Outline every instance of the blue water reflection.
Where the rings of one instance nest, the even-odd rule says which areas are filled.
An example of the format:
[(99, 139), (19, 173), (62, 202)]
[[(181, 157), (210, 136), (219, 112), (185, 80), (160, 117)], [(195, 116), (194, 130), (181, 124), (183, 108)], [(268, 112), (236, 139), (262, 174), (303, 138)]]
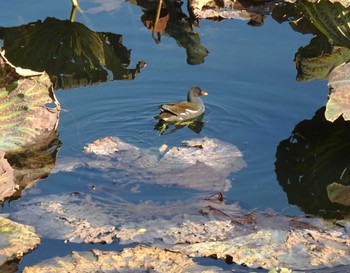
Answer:
[[(326, 103), (327, 95), (326, 82), (299, 83), (295, 81), (296, 72), (293, 62), (294, 54), (301, 45), (305, 45), (311, 39), (309, 35), (301, 35), (291, 30), (287, 24), (279, 24), (267, 16), (263, 27), (250, 27), (245, 21), (229, 20), (218, 22), (200, 20), (200, 27), (194, 27), (194, 31), (198, 33), (202, 44), (209, 52), (202, 65), (188, 65), (186, 50), (180, 47), (172, 37), (163, 36), (160, 44), (154, 43), (149, 30), (145, 28), (140, 18), (142, 14), (142, 8), (123, 2), (110, 6), (97, 5), (101, 9), (94, 9), (96, 4), (88, 1), (81, 1), (81, 8), (86, 12), (78, 12), (76, 20), (84, 24), (94, 31), (108, 31), (123, 35), (124, 46), (131, 49), (131, 66), (140, 60), (145, 60), (147, 65), (134, 81), (117, 81), (74, 89), (67, 92), (59, 91), (56, 94), (64, 110), (61, 114), (59, 130), (60, 138), (63, 143), (59, 156), (63, 158), (79, 155), (85, 144), (103, 136), (115, 135), (141, 148), (157, 147), (164, 143), (174, 145), (185, 139), (193, 138), (198, 135), (187, 128), (180, 130), (173, 134), (160, 136), (153, 129), (155, 122), (153, 116), (157, 113), (159, 104), (184, 98), (189, 87), (197, 84), (210, 93), (205, 101), (207, 111), (203, 119), (205, 124), (199, 135), (218, 138), (237, 145), (243, 154), (249, 166), (234, 176), (233, 188), (227, 193), (227, 198), (233, 201), (238, 200), (248, 207), (261, 209), (272, 208), (280, 212), (300, 214), (299, 210), (289, 206), (285, 195), (275, 178), (274, 165), (276, 148), (279, 142), (289, 136), (295, 124), (304, 119), (311, 118), (316, 110)], [(52, 16), (62, 19), (68, 19), (70, 7), (60, 3), (47, 5), (42, 0), (44, 14), (39, 14), (21, 1), (15, 1), (6, 7), (7, 15), (1, 18), (1, 26), (12, 26)], [(64, 191), (59, 176), (55, 175), (37, 186), (45, 191)], [(80, 190), (85, 187), (84, 183), (78, 183)], [(71, 184), (76, 184), (73, 174)]]
[[(308, 124), (315, 115), (327, 102), (328, 90), (327, 81), (312, 81), (305, 83), (296, 81), (297, 72), (293, 60), (299, 48), (308, 44), (312, 37), (295, 32), (287, 23), (279, 24), (269, 16), (265, 17), (263, 25), (259, 27), (249, 25), (247, 20), (224, 20), (220, 21), (200, 20), (197, 27), (186, 21), (179, 34), (172, 24), (162, 35), (159, 43), (155, 42), (143, 16), (150, 14), (143, 3), (115, 1), (79, 0), (80, 7), (75, 20), (88, 28), (92, 34), (110, 32), (122, 38), (123, 49), (127, 52), (127, 68), (136, 68), (141, 60), (144, 65), (129, 77), (107, 77), (111, 70), (106, 66), (103, 80), (99, 79), (84, 86), (56, 90), (56, 95), (62, 106), (58, 129), (61, 144), (57, 158), (58, 163), (81, 160), (87, 160), (88, 156), (82, 151), (85, 145), (97, 139), (108, 136), (116, 136), (140, 149), (154, 151), (164, 144), (170, 147), (181, 145), (181, 141), (199, 137), (216, 138), (234, 145), (241, 151), (247, 166), (228, 176), (232, 186), (224, 195), (227, 203), (237, 202), (245, 209), (262, 211), (271, 209), (285, 215), (319, 214), (301, 202), (299, 196), (304, 193), (302, 184), (296, 193), (287, 192), (291, 186), (288, 179), (296, 177), (294, 172), (290, 177), (283, 173), (283, 168), (288, 168), (289, 152), (294, 145), (289, 138), (297, 124)], [(169, 201), (189, 199), (197, 193), (195, 189), (184, 189), (171, 185), (153, 185), (144, 181), (131, 181), (125, 186), (118, 182), (123, 175), (122, 169), (109, 173), (108, 168), (102, 169), (82, 165), (70, 172), (61, 171), (58, 167), (47, 177), (31, 188), (25, 189), (18, 203), (27, 201), (34, 197), (71, 192), (79, 192), (91, 194), (102, 200), (106, 192), (134, 203), (150, 200), (163, 204)], [(159, 111), (159, 105), (168, 102), (185, 100), (189, 87), (199, 85), (210, 94), (204, 100), (206, 111), (203, 117), (201, 130), (192, 130), (186, 126), (171, 133), (160, 135), (154, 128), (157, 122), (154, 117)], [(35, 4), (20, 0), (16, 0), (2, 3), (2, 9), (7, 11), (0, 18), (0, 27), (13, 27), (52, 17), (64, 22), (70, 17), (70, 3), (36, 0)], [(189, 16), (185, 7), (177, 7), (177, 13), (187, 20)], [(337, 174), (347, 169), (347, 161), (343, 164)], [(282, 155), (282, 160), (278, 162), (278, 155)], [(4, 212), (12, 209), (5, 206)]]

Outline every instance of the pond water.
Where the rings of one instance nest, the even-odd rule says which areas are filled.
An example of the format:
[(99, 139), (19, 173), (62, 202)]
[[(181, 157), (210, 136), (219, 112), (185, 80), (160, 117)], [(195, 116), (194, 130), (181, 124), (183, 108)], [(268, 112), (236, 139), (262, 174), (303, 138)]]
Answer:
[[(293, 59), (299, 48), (308, 44), (313, 35), (296, 33), (288, 23), (279, 24), (269, 15), (265, 18), (263, 26), (253, 27), (244, 20), (200, 20), (199, 27), (192, 27), (200, 40), (201, 46), (194, 50), (207, 50), (209, 54), (201, 59), (191, 59), (190, 54), (174, 38), (165, 34), (158, 45), (140, 19), (144, 12), (141, 7), (129, 2), (115, 1), (80, 0), (80, 8), (74, 20), (97, 32), (109, 32), (122, 35), (124, 47), (131, 50), (131, 61), (128, 67), (133, 69), (141, 60), (147, 64), (133, 79), (112, 81), (65, 90), (57, 89), (56, 95), (62, 107), (58, 128), (59, 138), (62, 143), (57, 156), (57, 161), (85, 156), (82, 150), (86, 144), (106, 136), (116, 136), (129, 143), (143, 149), (157, 148), (164, 144), (171, 146), (181, 145), (181, 141), (204, 136), (218, 139), (235, 145), (242, 153), (248, 166), (228, 177), (232, 182), (232, 188), (223, 194), (228, 202), (239, 202), (245, 209), (262, 211), (270, 209), (285, 215), (303, 215), (310, 212), (304, 211), (294, 203), (290, 204), (286, 193), (277, 178), (275, 167), (277, 148), (280, 142), (290, 137), (295, 126), (302, 121), (312, 119), (316, 111), (326, 104), (328, 92), (327, 81), (300, 82), (296, 80), (297, 71)], [(207, 91), (209, 95), (203, 98), (206, 107), (203, 130), (197, 133), (185, 127), (172, 132), (168, 130), (161, 136), (154, 128), (159, 105), (169, 101), (185, 100), (189, 88), (196, 85)], [(87, 192), (101, 184), (113, 184), (113, 178), (83, 167), (68, 173), (54, 172), (34, 186), (23, 191), (21, 198), (5, 205), (3, 212), (11, 211), (11, 204), (27, 201), (34, 197), (69, 192)], [(63, 20), (69, 19), (71, 10), (70, 1), (32, 1), (1, 1), (0, 27), (13, 27), (51, 17)], [(152, 200), (162, 202), (181, 199), (191, 194), (189, 190), (170, 188), (146, 184), (141, 186), (142, 194), (126, 197), (129, 201)], [(56, 244), (47, 239), (40, 249), (49, 248)], [(61, 256), (68, 253), (68, 248), (58, 246)], [(28, 256), (20, 267), (33, 263)], [(184, 14), (188, 14), (185, 2), (181, 8)]]

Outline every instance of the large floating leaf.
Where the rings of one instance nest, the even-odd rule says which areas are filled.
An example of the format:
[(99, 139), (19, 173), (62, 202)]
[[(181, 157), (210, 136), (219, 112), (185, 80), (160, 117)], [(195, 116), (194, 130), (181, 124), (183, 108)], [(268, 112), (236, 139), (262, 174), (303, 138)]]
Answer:
[[(105, 169), (110, 168), (109, 173), (113, 176), (118, 176), (117, 180), (122, 184), (138, 181), (155, 183), (163, 185), (176, 185), (188, 188), (207, 191), (211, 190), (216, 191), (227, 191), (231, 186), (230, 180), (226, 177), (232, 172), (236, 172), (247, 166), (242, 154), (236, 146), (216, 139), (205, 138), (193, 139), (188, 141), (184, 141), (185, 147), (174, 147), (168, 151), (160, 158), (158, 153), (154, 153), (154, 151), (142, 150), (124, 142), (115, 136), (98, 140), (88, 145), (84, 150), (91, 153), (109, 155), (108, 157), (100, 158), (100, 162), (92, 160), (87, 160), (86, 164), (92, 167), (96, 167)], [(112, 173), (119, 170), (123, 171), (123, 177)], [(73, 160), (74, 166), (70, 169), (78, 167), (79, 160)], [(104, 151), (116, 151), (114, 154), (107, 153)], [(118, 158), (116, 164), (113, 159), (114, 157)], [(69, 162), (65, 159), (65, 166)], [(117, 152), (120, 148), (123, 152)]]
[[(58, 239), (88, 239), (81, 237), (88, 235), (89, 242), (96, 242), (111, 237), (110, 243), (117, 239), (120, 244), (140, 243), (177, 250), (191, 257), (202, 256), (215, 256), (233, 263), (242, 264), (255, 268), (259, 267), (268, 268), (279, 266), (288, 266), (289, 268), (306, 270), (350, 264), (350, 258), (347, 254), (350, 250), (350, 236), (343, 228), (335, 226), (331, 227), (317, 219), (312, 219), (282, 216), (256, 212), (246, 212), (234, 204), (226, 204), (195, 198), (164, 203), (142, 202), (135, 204), (114, 196), (116, 203), (110, 202), (108, 194), (98, 202), (88, 195), (75, 193), (68, 195), (51, 195), (34, 199), (29, 202), (24, 203), (14, 215), (19, 220), (36, 224), (39, 232), (43, 237), (49, 236)], [(61, 272), (64, 261), (60, 263), (53, 262), (58, 266), (57, 270), (46, 267), (42, 272)], [(104, 264), (107, 268), (118, 265), (117, 259), (110, 260), (106, 259)], [(157, 257), (161, 264), (167, 264), (170, 257)], [(40, 268), (52, 263), (46, 262), (38, 267), (34, 267), (32, 272), (40, 272)], [(152, 253), (143, 256), (145, 261), (152, 260)], [(132, 260), (138, 260), (139, 255), (135, 254)], [(158, 272), (174, 272), (168, 271), (158, 270)], [(81, 272), (96, 272), (87, 270)], [(194, 272), (189, 269), (184, 272)], [(90, 234), (96, 237), (91, 239)], [(69, 263), (66, 268), (73, 265)]]
[(340, 116), (342, 115), (345, 120), (350, 120), (350, 63), (347, 63), (335, 68), (330, 74), (329, 77), (329, 83), (330, 93), (328, 102), (327, 102), (325, 115), (326, 119), (333, 122)]
[[(0, 150), (7, 152), (22, 149), (26, 146), (32, 145), (39, 146), (44, 146), (51, 142), (53, 134), (55, 134), (58, 121), (59, 109), (59, 104), (54, 95), (51, 82), (47, 73), (40, 73), (29, 71), (25, 74), (11, 65), (6, 59), (1, 51), (0, 54), (0, 146)], [(45, 106), (49, 103), (53, 103), (53, 107)]]
[[(0, 51), (0, 156), (0, 165), (2, 169), (2, 174), (0, 170), (0, 201), (7, 197), (21, 195), (21, 190), (33, 184), (40, 179), (49, 175), (55, 163), (57, 151), (60, 146), (56, 129), (58, 122), (59, 112), (60, 106), (54, 95), (51, 82), (48, 75), (45, 73), (22, 69), (11, 65), (4, 56), (3, 51)], [(3, 157), (6, 153), (6, 159)]]
[(4, 45), (3, 47), (6, 51), (6, 56), (14, 65), (32, 69), (36, 71), (46, 71), (51, 77), (54, 84), (54, 88), (62, 88), (66, 89), (111, 80), (115, 80), (134, 79), (136, 75), (144, 65), (144, 62), (139, 62), (133, 70), (127, 68), (130, 63), (130, 51), (126, 47), (122, 45), (122, 36), (111, 33), (98, 33), (91, 30), (82, 24), (54, 18), (46, 18), (43, 22), (39, 21), (17, 27), (5, 28), (0, 28), (0, 38), (4, 40)]
[(95, 272), (105, 273), (112, 272), (132, 272), (136, 273), (149, 272), (162, 272), (166, 273), (189, 272), (197, 273), (204, 272), (211, 273), (223, 271), (219, 268), (214, 266), (203, 266), (195, 263), (193, 259), (177, 251), (140, 245), (133, 248), (129, 248), (125, 249), (121, 252), (94, 250), (87, 252), (72, 252), (69, 256), (63, 257), (58, 257), (44, 262), (40, 264), (24, 268), (23, 273), (43, 273), (49, 272), (53, 273), (70, 272), (82, 273)]

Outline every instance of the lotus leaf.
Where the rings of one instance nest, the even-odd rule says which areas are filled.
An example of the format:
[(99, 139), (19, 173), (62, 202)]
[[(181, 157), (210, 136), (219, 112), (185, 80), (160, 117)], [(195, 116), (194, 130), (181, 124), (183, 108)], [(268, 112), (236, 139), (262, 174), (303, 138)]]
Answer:
[(296, 67), (298, 71), (297, 79), (298, 81), (321, 80), (328, 79), (330, 72), (336, 67), (349, 60), (350, 58), (350, 49), (344, 48), (345, 47), (334, 46), (330, 43), (326, 37), (322, 35), (323, 36), (317, 36), (311, 40), (310, 44), (304, 47), (299, 48), (299, 49), (295, 56), (295, 60)]
[[(20, 190), (34, 183), (39, 179), (46, 176), (50, 173), (55, 161), (58, 148), (60, 145), (56, 129), (58, 122), (60, 106), (53, 92), (51, 81), (46, 73), (32, 71), (13, 66), (4, 56), (4, 51), (0, 51), (0, 128), (1, 132), (0, 137), (0, 153), (5, 153), (7, 162), (2, 165), (7, 171), (6, 183), (9, 188), (2, 193), (1, 200), (5, 197), (9, 197), (16, 189), (16, 194), (20, 195)], [(2, 183), (4, 183), (5, 176), (2, 176)], [(5, 167), (9, 163), (12, 167)]]
[(331, 202), (334, 202), (348, 206), (350, 206), (350, 186), (337, 183), (333, 183), (327, 186), (327, 188), (328, 196)]
[[(172, 202), (165, 204), (147, 203), (136, 205), (119, 199), (113, 204), (105, 197), (103, 202), (94, 200), (85, 194), (72, 194), (70, 195), (54, 195), (37, 198), (23, 205), (14, 215), (24, 221), (30, 220), (38, 225), (39, 232), (44, 236), (57, 236), (59, 232), (64, 240), (68, 236), (88, 236), (86, 242), (111, 242), (103, 239), (110, 237), (114, 240), (119, 239), (121, 243), (127, 243), (138, 242), (146, 244), (156, 244), (160, 247), (166, 247), (193, 257), (216, 257), (240, 264), (244, 264), (250, 267), (262, 267), (268, 269), (281, 266), (299, 270), (306, 270), (350, 264), (350, 258), (347, 254), (350, 250), (350, 237), (343, 227), (332, 226), (315, 219), (290, 217), (258, 212), (250, 213), (243, 210), (236, 205), (218, 204), (211, 203), (210, 213), (198, 214), (198, 208), (209, 208), (210, 201), (195, 199)], [(108, 232), (88, 232), (92, 231), (100, 231), (107, 222), (122, 223), (118, 228), (110, 224)], [(105, 266), (109, 267), (116, 263), (104, 260)], [(152, 254), (148, 252), (147, 257), (152, 260)], [(48, 264), (44, 263), (35, 269)]]
[[(123, 80), (134, 79), (136, 75), (145, 64), (144, 62), (139, 62), (134, 70), (127, 68), (130, 63), (130, 51), (126, 47), (122, 45), (122, 36), (111, 33), (98, 33), (91, 30), (82, 24), (77, 22), (72, 22), (68, 20), (61, 20), (54, 18), (46, 18), (43, 22), (39, 21), (17, 27), (5, 28), (0, 28), (0, 38), (4, 40), (3, 50), (5, 48), (7, 58), (15, 65), (32, 69), (38, 71), (46, 71), (50, 76), (54, 84), (55, 89), (61, 88), (66, 89), (95, 83), (104, 82), (108, 80)], [(110, 79), (110, 71), (113, 75)]]
[(40, 239), (35, 233), (33, 228), (28, 226), (23, 225), (2, 217), (0, 217), (0, 265), (4, 264), (5, 262), (20, 258), (26, 253), (32, 250), (40, 243)]
[(350, 27), (348, 23), (350, 16), (350, 8), (346, 8), (339, 3), (334, 3), (334, 4), (327, 0), (320, 0), (316, 3), (311, 3), (305, 0), (302, 0), (301, 4), (306, 16), (309, 17), (313, 24), (326, 36), (332, 39), (336, 44), (349, 48), (350, 46)]
[(72, 252), (69, 256), (61, 258), (58, 257), (35, 266), (26, 267), (22, 273), (42, 273), (46, 272), (57, 273), (65, 272), (88, 273), (99, 272), (103, 273), (114, 272), (131, 272), (135, 273), (148, 272), (162, 272), (167, 273), (190, 272), (201, 272), (214, 273), (222, 270), (214, 266), (202, 266), (196, 263), (189, 257), (179, 252), (160, 248), (140, 245), (133, 248), (128, 248), (120, 252), (93, 250), (89, 252)]
[(326, 119), (333, 122), (341, 115), (345, 120), (350, 120), (350, 75), (350, 63), (347, 63), (337, 67), (333, 70), (329, 76), (329, 83), (330, 93), (328, 102), (327, 102), (325, 115)]
[(5, 158), (4, 156), (5, 154), (4, 152), (0, 151), (0, 201), (3, 201), (5, 198), (10, 196), (15, 193), (16, 186), (14, 182), (14, 178), (13, 169)]
[[(47, 145), (52, 139), (51, 137), (55, 132), (57, 125), (60, 106), (54, 95), (51, 82), (48, 75), (45, 73), (32, 72), (30, 76), (30, 70), (25, 74), (20, 74), (16, 71), (22, 72), (10, 64), (4, 56), (4, 52), (1, 52), (0, 59), (0, 117), (0, 128), (1, 132), (0, 139), (0, 150), (5, 151), (13, 151), (21, 149), (27, 145), (38, 143)], [(55, 106), (53, 109), (45, 106), (49, 103), (53, 103)]]

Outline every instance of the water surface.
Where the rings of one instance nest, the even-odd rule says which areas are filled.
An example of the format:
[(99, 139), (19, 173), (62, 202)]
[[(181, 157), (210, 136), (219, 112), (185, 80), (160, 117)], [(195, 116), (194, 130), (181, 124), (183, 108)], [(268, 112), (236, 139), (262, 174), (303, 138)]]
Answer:
[[(326, 104), (328, 91), (327, 81), (297, 82), (293, 59), (298, 48), (309, 43), (312, 36), (294, 32), (288, 24), (279, 24), (268, 15), (262, 27), (252, 27), (242, 20), (225, 20), (218, 22), (200, 19), (200, 26), (194, 28), (200, 39), (201, 45), (209, 51), (202, 64), (188, 64), (186, 52), (172, 37), (162, 36), (160, 44), (156, 44), (140, 19), (143, 13), (140, 7), (127, 2), (107, 1), (115, 6), (110, 10), (95, 11), (90, 8), (102, 6), (97, 1), (81, 0), (76, 20), (96, 32), (112, 32), (123, 36), (123, 45), (131, 50), (131, 68), (142, 60), (147, 64), (133, 80), (114, 81), (66, 90), (57, 90), (56, 95), (62, 106), (58, 130), (62, 146), (58, 154), (58, 159), (83, 156), (82, 148), (88, 143), (105, 136), (116, 136), (140, 148), (149, 149), (165, 144), (171, 146), (178, 145), (184, 140), (205, 136), (234, 144), (242, 151), (247, 167), (229, 177), (232, 182), (232, 188), (224, 194), (229, 202), (239, 202), (244, 208), (262, 210), (271, 209), (286, 215), (304, 215), (303, 211), (295, 205), (289, 204), (287, 196), (277, 180), (275, 171), (276, 149), (281, 141), (288, 138), (296, 125), (303, 120), (312, 118), (315, 112)], [(160, 135), (154, 128), (156, 121), (153, 117), (158, 113), (158, 105), (165, 102), (185, 99), (188, 89), (196, 84), (210, 94), (204, 100), (207, 110), (203, 119), (205, 124), (199, 135), (185, 127), (172, 133)], [(0, 18), (0, 26), (11, 27), (51, 17), (63, 20), (69, 19), (70, 1), (39, 1), (31, 2), (15, 0), (10, 2), (2, 1), (2, 10)], [(84, 168), (80, 168), (72, 173), (54, 173), (23, 193), (23, 197), (15, 202), (30, 200), (33, 196), (76, 191), (89, 192), (92, 185), (114, 182), (111, 178)], [(164, 191), (168, 200), (180, 199), (189, 192), (180, 189), (165, 191), (159, 186), (146, 185), (140, 198), (164, 201)], [(181, 9), (187, 14), (185, 3)]]

